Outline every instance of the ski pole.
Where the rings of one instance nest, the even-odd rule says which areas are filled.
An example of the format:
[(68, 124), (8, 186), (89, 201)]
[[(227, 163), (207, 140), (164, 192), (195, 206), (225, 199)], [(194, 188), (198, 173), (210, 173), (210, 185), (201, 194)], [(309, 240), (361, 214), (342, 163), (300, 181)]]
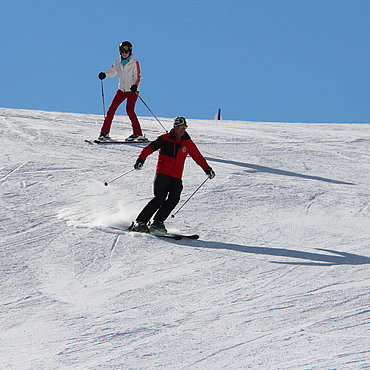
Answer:
[(166, 133), (168, 132), (156, 116), (145, 102), (139, 94), (137, 94), (142, 102), (150, 112), (157, 121), (165, 131)]
[(104, 183), (105, 186), (108, 186), (108, 184), (122, 177), (135, 170), (135, 168), (132, 168), (132, 169), (112, 179)]
[(198, 187), (190, 196), (182, 205), (171, 217), (174, 218), (175, 216), (185, 205), (193, 196), (204, 184), (209, 178), (207, 177)]
[(105, 119), (106, 115), (105, 100), (104, 95), (103, 80), (101, 80), (101, 85), (102, 101), (103, 107), (104, 117)]

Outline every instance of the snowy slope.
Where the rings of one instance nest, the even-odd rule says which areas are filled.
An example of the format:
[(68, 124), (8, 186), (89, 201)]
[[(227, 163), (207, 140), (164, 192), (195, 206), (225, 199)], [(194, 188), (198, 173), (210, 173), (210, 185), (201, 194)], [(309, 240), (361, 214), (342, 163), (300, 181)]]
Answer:
[[(126, 235), (107, 229), (106, 225), (129, 224), (152, 196), (152, 182), (157, 153), (148, 158), (142, 171), (135, 171), (105, 187), (103, 183), (132, 168), (141, 145), (109, 146), (88, 145), (83, 139), (96, 137), (101, 125), (101, 116), (7, 109), (0, 109), (1, 144), (0, 187), (1, 194), (0, 223), (1, 236), (0, 355), (2, 369), (247, 369), (288, 369), (365, 368), (370, 366), (369, 309), (370, 225), (370, 124), (291, 124), (189, 120), (189, 133), (216, 172), (215, 179), (207, 181), (194, 197), (167, 225), (170, 230), (195, 231), (201, 235), (201, 240), (175, 242), (137, 234)], [(187, 198), (205, 178), (203, 171), (189, 158), (185, 168), (183, 200)], [(125, 137), (130, 134), (127, 117), (118, 116), (113, 124), (112, 136)], [(151, 140), (163, 132), (153, 118), (140, 118), (144, 131)], [(172, 119), (160, 119), (170, 129)]]

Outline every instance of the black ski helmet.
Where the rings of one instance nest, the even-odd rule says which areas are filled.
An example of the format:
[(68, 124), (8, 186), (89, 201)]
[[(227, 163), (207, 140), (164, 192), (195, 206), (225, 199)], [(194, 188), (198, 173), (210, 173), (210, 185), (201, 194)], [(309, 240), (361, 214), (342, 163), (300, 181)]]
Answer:
[(185, 126), (186, 129), (188, 127), (187, 124), (187, 123), (185, 118), (181, 116), (179, 116), (175, 118), (174, 122), (173, 127), (184, 126)]
[(129, 55), (132, 55), (132, 44), (128, 41), (123, 41), (125, 42), (121, 42), (119, 46), (119, 50), (120, 54), (123, 50), (129, 51)]

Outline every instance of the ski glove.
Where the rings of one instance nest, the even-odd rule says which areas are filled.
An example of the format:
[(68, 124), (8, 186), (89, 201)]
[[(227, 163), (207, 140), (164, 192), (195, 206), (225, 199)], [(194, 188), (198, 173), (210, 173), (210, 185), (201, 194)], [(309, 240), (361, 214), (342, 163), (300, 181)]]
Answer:
[(136, 161), (135, 166), (134, 164), (134, 169), (139, 170), (141, 170), (145, 161), (146, 160), (141, 159), (143, 158), (138, 158)]
[(102, 72), (100, 72), (98, 76), (99, 79), (102, 80), (106, 78), (106, 73)]
[(135, 93), (137, 92), (138, 88), (139, 87), (135, 84), (133, 84), (130, 88), (131, 91)]
[(207, 175), (209, 179), (213, 179), (215, 177), (215, 173), (211, 167), (209, 167), (204, 170)]

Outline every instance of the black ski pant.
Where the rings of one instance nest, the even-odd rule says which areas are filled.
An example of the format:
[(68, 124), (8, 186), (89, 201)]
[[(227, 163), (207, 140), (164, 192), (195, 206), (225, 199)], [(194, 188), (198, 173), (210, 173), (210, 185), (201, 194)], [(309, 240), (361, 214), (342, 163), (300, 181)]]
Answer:
[(182, 180), (177, 178), (162, 174), (156, 174), (154, 182), (154, 198), (148, 203), (137, 217), (136, 221), (144, 222), (148, 223), (151, 218), (154, 214), (154, 221), (165, 221), (171, 212), (176, 206), (180, 199), (180, 195), (183, 189)]

